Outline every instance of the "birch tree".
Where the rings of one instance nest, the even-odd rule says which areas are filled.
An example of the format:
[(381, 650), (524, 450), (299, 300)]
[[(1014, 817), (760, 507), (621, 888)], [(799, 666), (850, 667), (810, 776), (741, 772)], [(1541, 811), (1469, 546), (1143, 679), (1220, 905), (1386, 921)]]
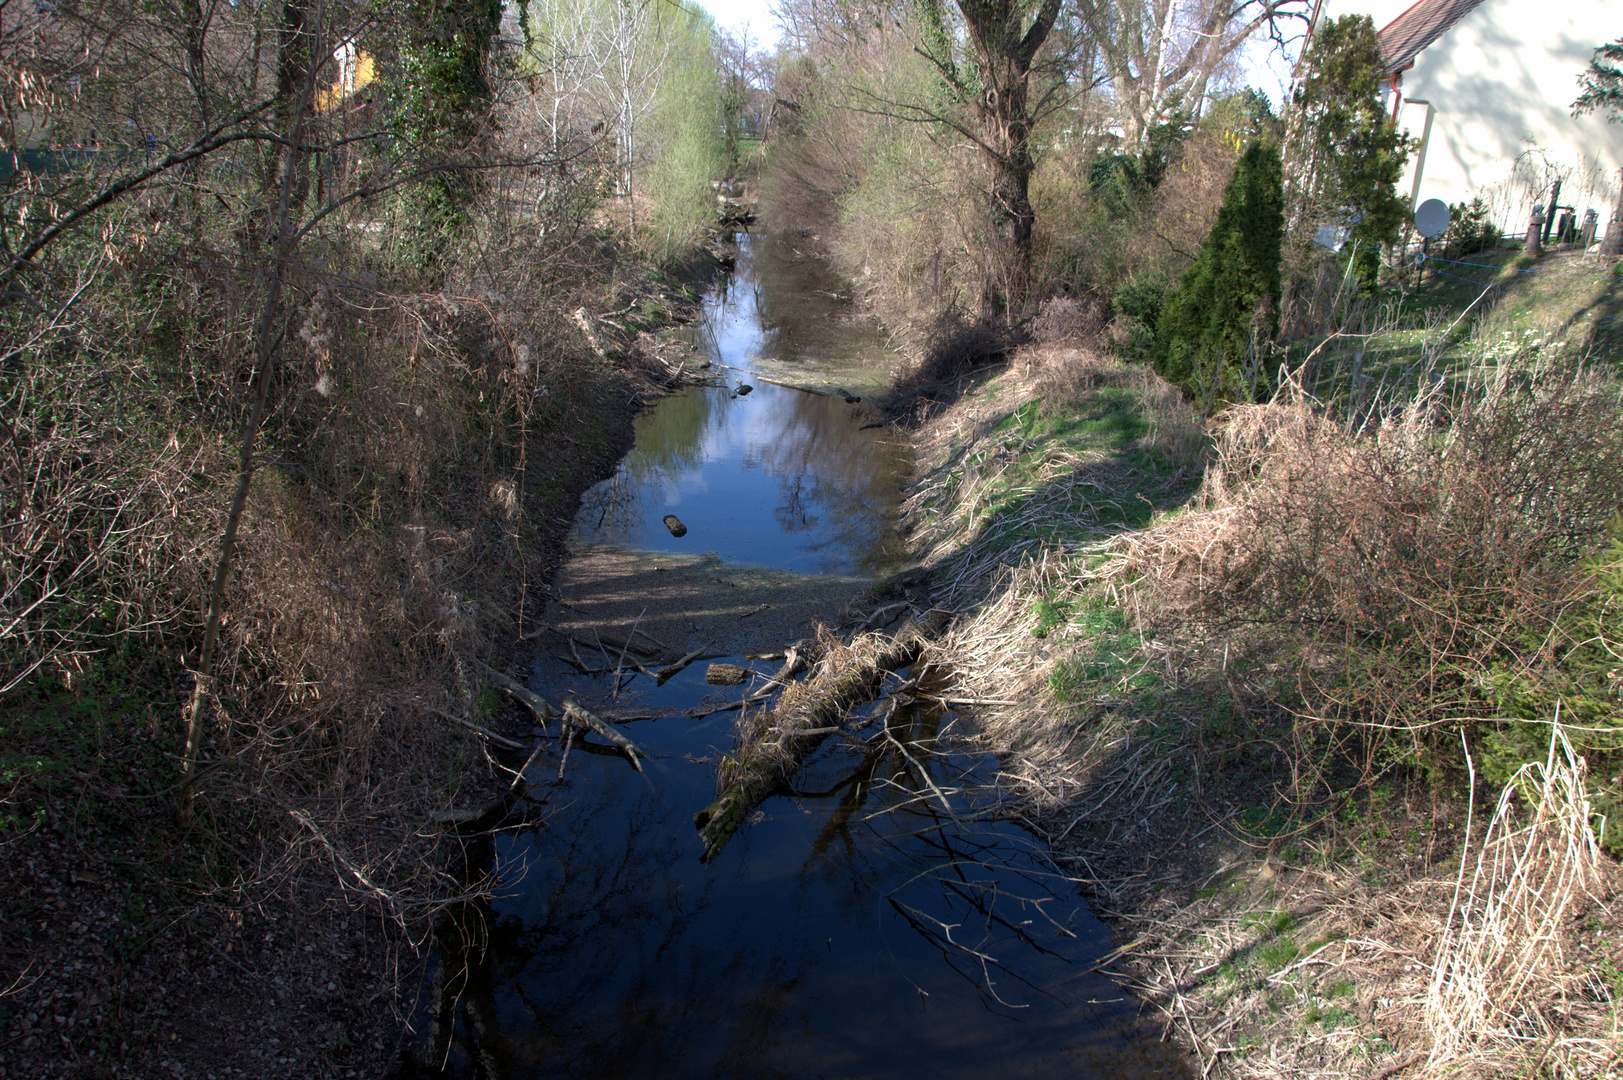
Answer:
[(1078, 0), (1078, 15), (1097, 49), (1115, 99), (1125, 148), (1137, 150), (1151, 127), (1165, 119), (1176, 94), (1198, 108), (1219, 65), (1263, 29), (1282, 40), (1289, 19), (1305, 20), (1308, 4), (1303, 0)]

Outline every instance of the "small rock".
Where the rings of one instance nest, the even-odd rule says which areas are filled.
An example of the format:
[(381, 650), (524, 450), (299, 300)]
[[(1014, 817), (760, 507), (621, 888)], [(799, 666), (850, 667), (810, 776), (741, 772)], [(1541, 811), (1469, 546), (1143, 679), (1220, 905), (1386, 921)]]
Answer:
[(710, 664), (707, 669), (706, 682), (712, 685), (725, 685), (730, 686), (743, 684), (748, 677), (748, 670), (740, 666), (729, 664)]
[(743, 396), (749, 394), (754, 388), (752, 385), (740, 383), (735, 393), (739, 396)]
[(668, 514), (663, 519), (664, 524), (673, 536), (679, 538), (687, 534), (687, 527), (674, 515)]

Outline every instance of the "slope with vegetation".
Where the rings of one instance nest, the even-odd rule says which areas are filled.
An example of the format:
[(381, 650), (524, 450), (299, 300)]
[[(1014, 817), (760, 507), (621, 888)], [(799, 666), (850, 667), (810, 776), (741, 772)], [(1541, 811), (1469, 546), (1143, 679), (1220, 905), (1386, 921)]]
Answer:
[(489, 883), (458, 880), (459, 824), (500, 813), (513, 786), (480, 662), (501, 663), (533, 627), (582, 489), (609, 470), (628, 440), (633, 409), (681, 376), (683, 344), (664, 328), (690, 317), (699, 282), (715, 263), (697, 247), (716, 212), (712, 183), (727, 167), (713, 29), (704, 17), (666, 3), (539, 5), (504, 28), (494, 3), (139, 5), (100, 0), (4, 11), (5, 151), (47, 166), (6, 173), (0, 199), (0, 723), (0, 1075), (378, 1075), (394, 1052), (435, 912)]
[[(1024, 345), (919, 433), (926, 458), (912, 500), (913, 537), (941, 585), (934, 602), (966, 613), (940, 648), (969, 699), (1022, 703), (979, 710), (985, 739), (1006, 754), (1002, 780), (1022, 795), (1022, 815), (1123, 935), (1114, 965), (1212, 1075), (1363, 1074), (1428, 1061), (1437, 1074), (1513, 1075), (1539, 1059), (1572, 1076), (1615, 1064), (1622, 914), (1616, 865), (1623, 717), (1617, 674), (1623, 397), (1612, 369), (1506, 356), (1488, 315), (1454, 385), (1411, 384), (1359, 413), (1307, 395), (1289, 370), (1286, 390), (1268, 404), (1233, 406), (1206, 428), (1183, 396), (1151, 371), (1107, 356), (1096, 338)], [(1558, 322), (1576, 311), (1549, 304), (1542, 314)]]
[[(1032, 235), (1027, 292), (1008, 288), (1007, 257), (984, 201), (998, 181), (955, 90), (986, 62), (971, 14), (936, 5), (924, 21), (841, 22), (836, 6), (804, 0), (789, 7), (800, 53), (781, 67), (779, 95), (795, 106), (762, 185), (765, 221), (833, 253), (914, 353), (890, 406), (923, 452), (907, 520), (939, 605), (960, 614), (933, 658), (952, 669), (1019, 800), (1017, 811), (1122, 933), (1110, 963), (1210, 1075), (1607, 1075), (1619, 1068), (1623, 909), (1617, 865), (1623, 753), (1619, 570), (1623, 544), (1623, 393), (1615, 357), (1623, 282), (1614, 257), (1560, 253), (1535, 262), (1504, 248), (1467, 206), (1421, 271), (1401, 256), (1405, 208), (1393, 189), (1408, 147), (1379, 105), (1378, 47), (1367, 17), (1330, 21), (1315, 38), (1283, 120), (1252, 93), (1224, 93), (1155, 49), (1139, 55), (1159, 97), (1123, 96), (1109, 72), (1142, 20), (1060, 16), (1029, 65)], [(1046, 7), (1013, 5), (1035, 27)], [(1243, 8), (1266, 22), (1280, 7)]]

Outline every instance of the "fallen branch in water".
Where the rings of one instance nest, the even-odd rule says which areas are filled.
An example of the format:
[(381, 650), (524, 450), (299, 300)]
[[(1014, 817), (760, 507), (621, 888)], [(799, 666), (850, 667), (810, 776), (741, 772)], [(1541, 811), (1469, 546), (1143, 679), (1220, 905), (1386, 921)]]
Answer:
[[(657, 639), (645, 632), (635, 628), (629, 638), (622, 639), (614, 635), (601, 633), (597, 635), (601, 642), (610, 646), (627, 649), (631, 652), (653, 659), (657, 659), (673, 651)], [(594, 643), (577, 637), (554, 626), (545, 626), (539, 629), (523, 635), (519, 640), (523, 641), (536, 640), (548, 632), (556, 634), (570, 642), (595, 648)], [(637, 645), (634, 640), (640, 635), (654, 646), (654, 651)]]
[(705, 846), (705, 862), (717, 856), (748, 814), (795, 773), (803, 761), (827, 735), (838, 729), (848, 710), (877, 693), (885, 674), (917, 662), (927, 642), (943, 630), (950, 614), (938, 609), (909, 624), (893, 639), (870, 635), (843, 647), (829, 635), (822, 641), (825, 652), (815, 671), (805, 681), (785, 688), (773, 709), (740, 719), (740, 746), (724, 760), (718, 775), (718, 798), (693, 817)]
[(673, 663), (660, 668), (655, 674), (657, 683), (661, 685), (672, 677), (679, 673), (692, 663), (700, 658), (714, 643), (713, 639), (707, 641), (697, 649), (685, 655)]
[(482, 726), (438, 709), (429, 709), (435, 714), (459, 724), (497, 745), (510, 750), (520, 751), (524, 749), (523, 744), (494, 732)]
[(563, 718), (566, 724), (573, 724), (579, 727), (588, 727), (620, 747), (629, 759), (633, 767), (640, 773), (644, 771), (638, 758), (649, 755), (606, 722), (580, 706), (572, 700), (566, 698), (562, 708)]
[(553, 714), (551, 707), (540, 697), (516, 680), (480, 661), (473, 661), (484, 669), (496, 684), (532, 710), (541, 721), (543, 728)]
[(684, 714), (693, 719), (701, 719), (717, 713), (745, 709), (766, 699), (775, 689), (787, 685), (789, 679), (806, 667), (809, 659), (820, 651), (815, 641), (808, 645), (804, 639), (788, 647), (782, 656), (786, 662), (758, 690), (739, 701), (728, 703), (712, 709), (698, 707), (687, 710)]

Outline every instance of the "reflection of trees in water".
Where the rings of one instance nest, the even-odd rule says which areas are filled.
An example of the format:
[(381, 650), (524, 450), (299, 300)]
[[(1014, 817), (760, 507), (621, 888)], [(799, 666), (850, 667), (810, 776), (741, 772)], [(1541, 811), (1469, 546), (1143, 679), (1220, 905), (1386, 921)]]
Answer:
[(596, 534), (624, 537), (648, 519), (654, 508), (641, 505), (641, 500), (703, 464), (706, 436), (724, 420), (720, 407), (723, 391), (706, 388), (691, 388), (667, 399), (640, 414), (635, 421), (635, 444), (612, 477), (588, 490), (583, 496), (580, 521)]
[[(487, 919), (488, 948), (457, 951), (442, 946), (441, 965), (470, 975), (447, 982), (449, 1007), (466, 1077), (711, 1075), (721, 1077), (772, 1077), (762, 1061), (807, 1023), (792, 1017), (798, 978), (812, 963), (812, 941), (760, 941), (734, 918), (718, 924), (711, 894), (717, 879), (700, 869), (685, 820), (631, 778), (609, 773), (571, 783), (569, 820), (556, 819), (515, 846), (507, 858), (527, 863), (520, 911)], [(436, 1048), (442, 1055), (453, 1028), (440, 1024)]]
[(743, 455), (746, 466), (760, 468), (779, 481), (781, 501), (773, 513), (785, 531), (807, 531), (820, 525), (818, 538), (805, 549), (830, 553), (824, 563), (831, 568), (847, 564), (862, 572), (879, 572), (899, 551), (893, 520), (907, 466), (906, 450), (858, 432), (848, 406), (838, 399), (805, 393), (790, 393), (787, 407), (780, 409), (781, 424), (769, 437), (754, 439)]
[(1032, 839), (995, 820), (993, 809), (972, 810), (965, 792), (982, 789), (981, 781), (970, 776), (975, 757), (952, 753), (942, 731), (940, 706), (892, 704), (857, 748), (860, 758), (839, 781), (823, 791), (800, 790), (801, 798), (839, 796), (835, 809), (814, 840), (801, 874), (804, 881), (820, 881), (852, 914), (868, 908), (877, 895), (937, 952), (946, 966), (970, 983), (987, 1008), (1001, 1015), (1045, 997), (1064, 1006), (1044, 985), (1054, 983), (1054, 965), (1071, 966), (1072, 959), (1037, 940), (1077, 936), (1066, 926), (1080, 911), (1079, 901), (1063, 876), (1051, 868)]
[[(790, 910), (740, 910), (729, 879), (699, 865), (686, 818), (614, 761), (610, 770), (580, 769), (568, 787), (568, 808), (532, 834), (504, 841), (506, 863), (528, 863), (520, 898), (494, 917), (486, 904), (472, 927), (441, 937), (442, 1006), (436, 1051), (442, 1056), (454, 1035), (456, 1072), (463, 1077), (689, 1076), (770, 1078), (823, 1073), (826, 1061), (840, 1074), (890, 1067), (885, 1031), (907, 1032), (912, 995), (860, 999), (872, 1030), (847, 1032), (816, 973), (844, 926), (872, 926), (879, 911), (894, 912), (903, 938), (915, 933), (922, 949), (892, 938), (891, 960), (902, 977), (935, 994), (941, 964), (969, 981), (986, 1009), (984, 1021), (957, 1012), (972, 1045), (1002, 1044), (1008, 1036), (999, 1019), (1019, 1015), (1022, 1037), (1039, 1062), (1062, 1052), (1098, 1055), (1101, 1064), (1116, 1060), (1115, 1034), (1043, 989), (1077, 974), (1090, 955), (1056, 956), (1056, 929), (1081, 905), (1060, 876), (1049, 871), (1025, 836), (968, 801), (980, 755), (961, 753), (938, 708), (890, 702), (857, 727), (845, 749), (822, 757), (795, 798), (838, 803), (822, 829), (788, 834), (800, 850), (762, 854), (800, 867)], [(872, 985), (858, 974), (850, 992), (865, 993)], [(810, 1069), (775, 1066), (785, 1061), (811, 1061)], [(1089, 986), (1071, 983), (1071, 994), (1085, 997)], [(920, 1075), (949, 1063), (924, 1062)], [(476, 947), (458, 952), (461, 937)]]
[(855, 309), (850, 297), (851, 286), (823, 260), (798, 254), (787, 241), (756, 237), (752, 244), (752, 266), (755, 279), (760, 285), (758, 316), (763, 332), (820, 336), (831, 325), (848, 324)]
[(792, 480), (784, 483), (784, 500), (774, 511), (775, 518), (785, 533), (803, 532), (815, 527), (819, 519), (812, 517), (807, 509), (803, 495), (804, 477), (797, 476)]

